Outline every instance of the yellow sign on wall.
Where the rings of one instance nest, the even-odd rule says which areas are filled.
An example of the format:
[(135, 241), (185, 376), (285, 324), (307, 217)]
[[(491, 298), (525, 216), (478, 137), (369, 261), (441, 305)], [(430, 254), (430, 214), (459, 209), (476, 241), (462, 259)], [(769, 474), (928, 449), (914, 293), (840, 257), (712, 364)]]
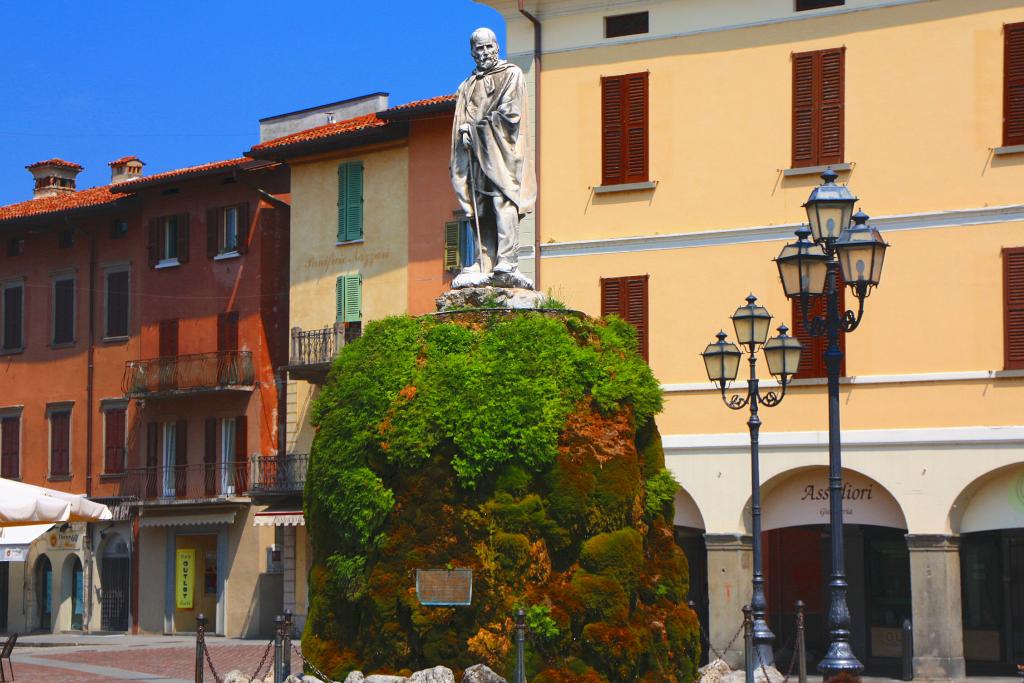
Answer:
[(175, 579), (176, 609), (192, 609), (194, 605), (195, 567), (195, 559), (196, 551), (192, 549), (177, 549), (176, 554), (176, 570)]

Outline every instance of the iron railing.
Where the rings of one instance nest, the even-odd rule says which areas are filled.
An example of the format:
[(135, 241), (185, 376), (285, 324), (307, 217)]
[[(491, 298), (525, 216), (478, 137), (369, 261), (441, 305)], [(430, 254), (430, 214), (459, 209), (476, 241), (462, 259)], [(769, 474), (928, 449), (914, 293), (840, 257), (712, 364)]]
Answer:
[(309, 458), (308, 454), (289, 453), (284, 455), (260, 455), (251, 457), (251, 490), (254, 494), (263, 493), (288, 493), (301, 492), (305, 484)]
[(165, 393), (180, 393), (213, 390), (246, 386), (252, 386), (255, 380), (251, 351), (219, 351), (208, 353), (173, 356), (131, 361), (127, 361), (122, 386), (125, 396), (129, 398), (150, 396)]
[(289, 360), (289, 366), (309, 366), (331, 363), (345, 343), (345, 324), (338, 322), (330, 326), (319, 329), (304, 330), (298, 327), (291, 328), (291, 346)]
[(249, 488), (249, 470), (247, 461), (228, 462), (134, 468), (127, 470), (120, 495), (133, 497), (140, 500), (202, 500), (245, 495)]

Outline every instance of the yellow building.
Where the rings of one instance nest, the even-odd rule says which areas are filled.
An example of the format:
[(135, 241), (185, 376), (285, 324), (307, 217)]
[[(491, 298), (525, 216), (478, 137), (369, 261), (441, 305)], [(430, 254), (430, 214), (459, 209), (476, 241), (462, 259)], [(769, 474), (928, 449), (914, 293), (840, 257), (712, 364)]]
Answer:
[[(691, 559), (695, 596), (715, 649), (725, 649), (750, 596), (749, 445), (743, 415), (726, 410), (705, 376), (700, 353), (750, 292), (791, 328), (794, 316), (771, 261), (806, 218), (802, 206), (826, 165), (836, 169), (891, 245), (879, 289), (867, 300), (864, 323), (848, 338), (841, 390), (844, 472), (850, 494), (844, 500), (853, 649), (871, 673), (896, 673), (904, 619), (912, 619), (916, 675), (940, 678), (1011, 671), (1024, 657), (1024, 325), (1020, 310), (1024, 297), (1024, 202), (1024, 8), (1018, 0), (664, 0), (595, 3), (588, 0), (480, 0), (502, 12), (507, 21), (509, 58), (524, 67), (538, 94), (540, 192), (538, 277), (542, 287), (587, 313), (618, 312), (637, 324), (653, 370), (663, 383), (667, 407), (659, 420), (669, 466), (682, 486), (677, 502), (677, 532)], [(795, 599), (808, 603), (809, 648), (817, 660), (823, 653), (828, 565), (826, 478), (827, 413), (823, 369), (811, 358), (780, 407), (762, 412), (762, 485), (770, 622), (778, 647), (790, 638)]]

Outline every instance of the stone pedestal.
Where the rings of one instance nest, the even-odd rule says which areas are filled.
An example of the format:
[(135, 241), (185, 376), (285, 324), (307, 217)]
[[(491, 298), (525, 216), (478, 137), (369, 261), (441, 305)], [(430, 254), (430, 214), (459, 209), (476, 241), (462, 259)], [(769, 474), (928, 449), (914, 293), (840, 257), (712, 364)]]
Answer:
[(909, 550), (911, 575), (914, 679), (962, 679), (965, 675), (963, 647), (959, 537), (947, 535), (926, 535), (908, 534), (906, 538)]
[[(743, 621), (742, 607), (750, 602), (752, 594), (752, 537), (738, 534), (709, 534), (705, 535), (707, 555), (709, 601), (709, 622), (706, 626), (712, 647), (719, 651), (732, 669), (742, 668), (744, 644), (742, 633), (729, 645)], [(714, 658), (714, 653), (709, 653), (709, 658)]]
[(435, 300), (439, 312), (446, 312), (454, 310), (489, 308), (520, 309), (537, 309), (546, 307), (548, 298), (545, 294), (529, 289), (518, 287), (484, 286), (455, 288), (444, 293)]

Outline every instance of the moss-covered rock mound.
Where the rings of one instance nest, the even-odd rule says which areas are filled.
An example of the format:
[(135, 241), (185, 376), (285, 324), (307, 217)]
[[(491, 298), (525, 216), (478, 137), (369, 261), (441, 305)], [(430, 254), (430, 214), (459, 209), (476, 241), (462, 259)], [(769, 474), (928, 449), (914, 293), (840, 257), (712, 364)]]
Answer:
[[(633, 329), (620, 320), (597, 321), (571, 313), (511, 312), (507, 315), (466, 312), (430, 318), (397, 317), (369, 324), (363, 337), (343, 349), (315, 406), (316, 435), (304, 497), (315, 562), (310, 575), (310, 607), (302, 649), (319, 667), (340, 680), (350, 669), (401, 672), (442, 664), (459, 670), (479, 661), (512, 674), (511, 614), (519, 606), (528, 612), (527, 674), (531, 683), (692, 681), (700, 650), (696, 615), (685, 605), (689, 567), (671, 532), (674, 483), (667, 471), (653, 417), (661, 408), (660, 388), (637, 351)], [(424, 607), (416, 600), (415, 569), (472, 568), (474, 596), (470, 607)]]

